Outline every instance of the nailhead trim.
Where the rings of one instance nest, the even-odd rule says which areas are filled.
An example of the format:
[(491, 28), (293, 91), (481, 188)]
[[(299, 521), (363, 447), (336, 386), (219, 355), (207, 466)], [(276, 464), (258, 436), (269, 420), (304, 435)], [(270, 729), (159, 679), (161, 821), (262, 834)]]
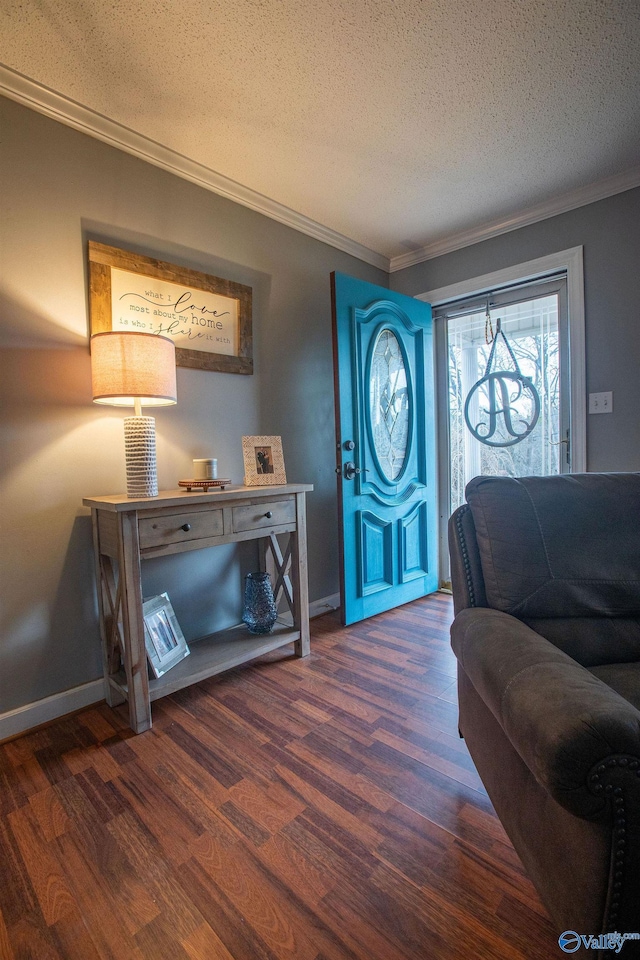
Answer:
[(640, 778), (640, 760), (624, 757), (616, 758), (612, 757), (597, 766), (595, 772), (590, 775), (589, 780), (590, 789), (595, 794), (599, 795), (603, 793), (613, 800), (613, 805), (615, 818), (613, 834), (614, 860), (614, 870), (612, 884), (612, 892), (607, 923), (608, 929), (614, 929), (617, 923), (624, 880), (624, 873), (626, 850), (626, 822), (625, 801), (623, 788), (619, 786), (614, 787), (611, 783), (605, 785), (601, 782), (602, 776), (617, 767), (630, 769), (636, 772), (636, 776)]
[(466, 581), (469, 598), (469, 606), (474, 607), (476, 606), (475, 592), (471, 574), (471, 570), (467, 545), (464, 536), (462, 525), (462, 515), (468, 511), (469, 507), (465, 504), (462, 509), (456, 516), (456, 526), (465, 572)]

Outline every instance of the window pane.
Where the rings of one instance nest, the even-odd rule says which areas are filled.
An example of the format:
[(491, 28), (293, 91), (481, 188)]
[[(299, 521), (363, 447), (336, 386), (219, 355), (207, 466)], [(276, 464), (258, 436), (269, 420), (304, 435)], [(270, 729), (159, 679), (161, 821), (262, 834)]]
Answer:
[[(469, 480), (479, 475), (524, 476), (560, 473), (560, 413), (558, 297), (554, 294), (491, 310), (491, 323), (495, 334), (498, 317), (523, 376), (531, 378), (540, 398), (540, 415), (534, 430), (523, 440), (508, 447), (495, 447), (482, 443), (473, 436), (464, 420), (465, 403), (472, 388), (485, 374), (491, 349), (485, 338), (485, 310), (448, 320), (451, 493), (451, 511), (464, 502), (464, 488)], [(510, 388), (509, 403), (512, 407), (513, 427), (518, 433), (524, 430), (518, 418), (528, 416), (522, 397), (518, 400), (516, 383), (504, 379)], [(497, 344), (491, 371), (514, 371), (514, 364), (501, 336)], [(488, 422), (488, 410), (479, 390), (470, 402), (469, 419), (472, 425)], [(506, 428), (504, 415), (499, 413), (493, 440), (513, 440)], [(488, 432), (483, 427), (478, 433)], [(499, 402), (496, 409), (503, 410)]]
[(373, 444), (382, 472), (390, 482), (396, 480), (401, 474), (406, 459), (409, 428), (409, 401), (406, 372), (403, 355), (398, 341), (393, 331), (384, 328), (378, 336), (372, 355), (369, 379), (370, 388), (369, 409)]

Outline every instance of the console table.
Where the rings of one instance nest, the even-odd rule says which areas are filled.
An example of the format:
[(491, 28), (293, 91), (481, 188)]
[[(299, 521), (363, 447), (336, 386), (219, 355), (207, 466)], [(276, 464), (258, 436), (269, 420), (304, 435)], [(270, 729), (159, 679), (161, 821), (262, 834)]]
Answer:
[[(120, 495), (82, 499), (85, 506), (91, 507), (106, 699), (111, 707), (128, 700), (130, 725), (137, 734), (151, 728), (151, 701), (253, 659), (293, 641), (297, 657), (309, 655), (309, 636), (305, 496), (313, 487), (307, 484), (289, 484), (280, 486), (258, 487), (231, 486), (208, 493), (188, 493), (181, 490), (160, 492), (157, 497), (133, 499)], [(292, 626), (278, 621), (270, 634), (253, 636), (243, 624), (190, 643), (190, 655), (158, 679), (149, 679), (144, 635), (141, 560), (246, 540), (260, 540), (260, 569), (271, 572), (276, 600), (284, 596), (292, 616)], [(286, 547), (282, 551), (277, 537), (288, 533)]]

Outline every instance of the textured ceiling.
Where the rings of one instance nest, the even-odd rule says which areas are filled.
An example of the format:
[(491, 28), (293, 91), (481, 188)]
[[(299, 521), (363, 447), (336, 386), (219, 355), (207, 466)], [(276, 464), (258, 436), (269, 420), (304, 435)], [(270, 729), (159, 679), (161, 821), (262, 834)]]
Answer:
[(640, 165), (640, 0), (185, 0), (3, 0), (0, 9), (0, 59), (7, 67), (389, 258), (521, 211), (588, 184), (626, 172)]

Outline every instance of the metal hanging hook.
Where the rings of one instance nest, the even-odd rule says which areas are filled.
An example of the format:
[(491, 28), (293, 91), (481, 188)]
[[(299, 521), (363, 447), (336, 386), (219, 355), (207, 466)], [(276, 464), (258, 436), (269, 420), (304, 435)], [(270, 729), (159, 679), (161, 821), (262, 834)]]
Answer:
[(491, 318), (490, 307), (490, 297), (487, 297), (486, 311), (485, 316), (485, 341), (488, 346), (494, 341), (494, 335)]

